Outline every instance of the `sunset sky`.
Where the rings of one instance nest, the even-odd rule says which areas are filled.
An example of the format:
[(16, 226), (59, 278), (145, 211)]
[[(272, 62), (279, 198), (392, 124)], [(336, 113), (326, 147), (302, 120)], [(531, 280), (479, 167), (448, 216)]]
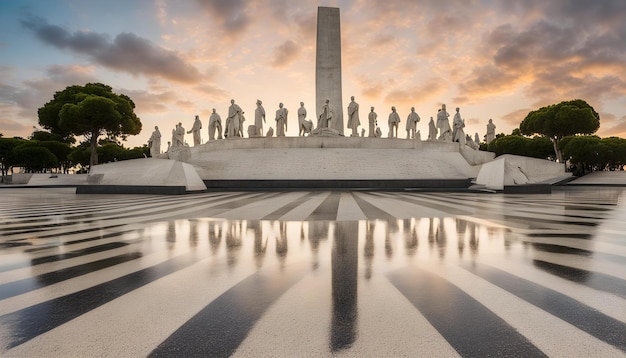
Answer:
[(176, 122), (190, 128), (197, 113), (203, 122), (202, 141), (208, 140), (207, 123), (212, 107), (225, 118), (231, 97), (242, 107), (251, 123), (257, 98), (262, 100), (271, 126), (275, 128), (274, 114), (281, 101), (290, 112), (288, 135), (297, 136), (297, 110), (302, 100), (312, 120), (315, 116), (315, 43), (317, 6), (340, 7), (341, 15), (344, 108), (353, 94), (360, 105), (361, 123), (366, 124), (370, 105), (376, 107), (382, 132), (386, 134), (390, 106), (396, 106), (401, 117), (401, 138), (411, 105), (421, 117), (418, 128), (426, 139), (429, 119), (444, 102), (452, 114), (457, 106), (466, 120), (466, 133), (484, 135), (488, 119), (492, 117), (498, 132), (510, 133), (531, 109), (576, 98), (584, 99), (600, 113), (601, 126), (598, 135), (626, 137), (626, 0), (533, 0), (513, 1), (429, 0), (342, 1), (144, 0), (1, 0), (0, 5), (0, 132), (6, 136), (29, 137), (37, 123), (37, 109), (68, 85), (101, 82), (112, 86), (115, 92), (129, 95), (136, 102), (136, 111), (143, 124), (143, 132), (129, 138), (125, 146), (137, 146), (146, 143), (155, 124), (167, 139)]

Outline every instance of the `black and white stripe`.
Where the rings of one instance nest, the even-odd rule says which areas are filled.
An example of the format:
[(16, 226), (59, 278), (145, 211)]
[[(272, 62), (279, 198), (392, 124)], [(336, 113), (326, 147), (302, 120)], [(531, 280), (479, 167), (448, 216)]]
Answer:
[(2, 189), (0, 205), (0, 356), (325, 356), (340, 352), (349, 356), (623, 356), (626, 352), (626, 227), (626, 193), (621, 189), (566, 190), (534, 196), (457, 193), (324, 192), (208, 193), (179, 196), (128, 195), (74, 195), (70, 189)]

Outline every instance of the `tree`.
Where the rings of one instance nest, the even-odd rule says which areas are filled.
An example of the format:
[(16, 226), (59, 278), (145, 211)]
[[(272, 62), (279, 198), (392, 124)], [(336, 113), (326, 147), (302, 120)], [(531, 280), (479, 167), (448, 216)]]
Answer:
[(12, 155), (15, 148), (22, 144), (26, 142), (24, 139), (18, 138), (0, 138), (0, 169), (2, 177), (2, 182), (4, 182), (4, 178), (5, 174), (8, 174), (9, 169), (13, 166)]
[(579, 134), (592, 134), (596, 132), (599, 127), (599, 114), (584, 100), (577, 99), (547, 106), (530, 112), (520, 124), (520, 132), (525, 135), (541, 134), (549, 138), (552, 142), (557, 161), (563, 162), (563, 156), (559, 147), (559, 143), (563, 137)]
[(38, 110), (39, 122), (46, 129), (65, 138), (72, 135), (83, 135), (89, 140), (91, 148), (90, 167), (98, 163), (98, 154), (97, 150), (98, 138), (102, 135), (106, 135), (110, 138), (121, 136), (124, 140), (126, 135), (134, 135), (140, 133), (142, 126), (140, 120), (134, 112), (135, 104), (127, 95), (113, 93), (111, 87), (100, 83), (89, 83), (84, 86), (69, 86), (65, 90), (56, 92), (52, 100)]
[(48, 169), (58, 167), (58, 160), (54, 154), (51, 151), (44, 147), (26, 144), (22, 144), (14, 149), (11, 155), (14, 166), (20, 166), (25, 168), (27, 172), (44, 172)]
[(74, 144), (76, 140), (72, 137), (68, 138), (51, 132), (43, 131), (34, 131), (32, 135), (28, 138), (32, 140), (36, 140), (41, 142), (48, 141), (52, 141), (70, 144)]

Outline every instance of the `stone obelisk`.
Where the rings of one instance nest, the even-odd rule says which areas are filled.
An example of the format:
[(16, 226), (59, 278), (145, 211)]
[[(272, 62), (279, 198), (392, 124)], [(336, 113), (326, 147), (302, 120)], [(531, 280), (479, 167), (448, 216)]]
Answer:
[(344, 133), (343, 115), (342, 92), (341, 63), (341, 47), (340, 14), (339, 8), (323, 7), (318, 7), (317, 22), (316, 65), (316, 111), (318, 119), (322, 112), (322, 108), (326, 99), (330, 99), (330, 104), (334, 110), (334, 116), (329, 126), (342, 134)]

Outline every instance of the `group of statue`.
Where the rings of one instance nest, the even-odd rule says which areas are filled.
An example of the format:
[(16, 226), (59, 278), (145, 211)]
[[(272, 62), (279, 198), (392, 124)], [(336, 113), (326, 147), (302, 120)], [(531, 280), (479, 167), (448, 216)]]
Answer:
[[(457, 142), (478, 150), (480, 139), (477, 132), (473, 139), (469, 134), (465, 134), (465, 121), (461, 116), (458, 106), (451, 125), (445, 103), (436, 114), (436, 123), (432, 116), (428, 125), (428, 140), (433, 140)], [(209, 141), (226, 138), (244, 137), (243, 131), (245, 119), (243, 110), (231, 99), (227, 117), (223, 127), (221, 117), (213, 107), (208, 126)], [(329, 100), (326, 98), (317, 122), (317, 126), (313, 130), (313, 122), (306, 119), (307, 111), (302, 101), (297, 112), (298, 118), (299, 136), (319, 134), (324, 131), (337, 132), (331, 129), (335, 114)], [(347, 126), (351, 131), (350, 137), (365, 137), (365, 128), (359, 136), (358, 128), (361, 124), (359, 117), (359, 106), (353, 95), (347, 108), (348, 116)], [(262, 137), (266, 118), (266, 113), (261, 100), (257, 100), (254, 120), (254, 124), (248, 126), (247, 133), (249, 137)], [(288, 110), (284, 107), (283, 103), (279, 103), (275, 118), (276, 126), (276, 137), (285, 137), (288, 127)], [(405, 125), (407, 139), (421, 140), (421, 135), (416, 125), (421, 119), (412, 106)], [(172, 131), (172, 140), (168, 144), (167, 151), (189, 146), (184, 140), (185, 130), (179, 122)], [(388, 118), (388, 138), (398, 138), (398, 129), (401, 119), (393, 105)], [(368, 118), (369, 130), (368, 137), (382, 137), (382, 132), (378, 126), (376, 109), (371, 106)], [(161, 141), (161, 133), (156, 126), (148, 142), (152, 157), (160, 153)], [(193, 135), (193, 146), (202, 144), (200, 132), (202, 128), (202, 123), (196, 114), (192, 128), (185, 133)], [(485, 139), (488, 145), (495, 138), (495, 126), (490, 118)], [(271, 126), (264, 136), (270, 137), (274, 136), (274, 130)]]

